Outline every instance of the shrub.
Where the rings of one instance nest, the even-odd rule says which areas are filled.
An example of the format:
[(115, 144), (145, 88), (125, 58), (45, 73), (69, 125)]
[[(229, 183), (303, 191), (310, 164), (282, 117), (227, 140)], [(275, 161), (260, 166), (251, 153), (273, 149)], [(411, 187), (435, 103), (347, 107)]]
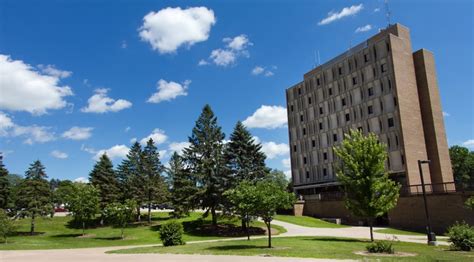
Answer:
[(473, 196), (468, 199), (467, 200), (465, 203), (466, 206), (470, 209), (474, 210), (474, 196)]
[(453, 250), (471, 251), (474, 247), (474, 227), (469, 225), (464, 222), (460, 223), (456, 222), (454, 225), (449, 228), (447, 234), (449, 237), (448, 241), (452, 243), (451, 246)]
[(162, 225), (160, 229), (160, 239), (161, 239), (164, 246), (184, 245), (185, 243), (182, 239), (183, 232), (184, 232), (182, 224), (175, 221), (171, 221)]
[(369, 253), (384, 253), (393, 254), (395, 251), (391, 242), (387, 241), (376, 241), (367, 245), (366, 248)]
[(0, 209), (0, 237), (2, 237), (5, 244), (8, 242), (7, 237), (12, 234), (15, 230), (15, 227), (12, 220), (8, 217), (6, 212), (2, 209)]

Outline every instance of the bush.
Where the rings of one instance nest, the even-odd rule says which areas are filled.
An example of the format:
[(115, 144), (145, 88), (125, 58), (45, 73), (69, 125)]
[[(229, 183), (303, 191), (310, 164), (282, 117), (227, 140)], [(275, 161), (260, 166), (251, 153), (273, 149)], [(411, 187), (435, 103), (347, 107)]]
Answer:
[(387, 241), (376, 241), (367, 245), (366, 248), (369, 253), (384, 253), (393, 254), (395, 251), (391, 242)]
[(182, 239), (183, 232), (184, 232), (182, 224), (175, 221), (171, 221), (162, 225), (160, 229), (160, 239), (161, 239), (164, 246), (184, 245), (185, 243)]
[(449, 228), (447, 234), (449, 237), (448, 241), (452, 243), (451, 247), (455, 250), (470, 251), (474, 249), (474, 227), (469, 225), (464, 222), (460, 223), (456, 222), (454, 225)]
[(474, 210), (474, 196), (473, 196), (468, 199), (467, 200), (465, 203), (466, 206), (470, 209)]

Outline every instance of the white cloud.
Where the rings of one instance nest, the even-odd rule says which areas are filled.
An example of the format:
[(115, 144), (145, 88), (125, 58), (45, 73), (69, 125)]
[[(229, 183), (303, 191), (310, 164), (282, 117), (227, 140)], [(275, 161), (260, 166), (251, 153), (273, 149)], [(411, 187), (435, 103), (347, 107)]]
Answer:
[(291, 179), (292, 177), (291, 170), (288, 170), (284, 171), (285, 176), (286, 174), (287, 179)]
[(20, 60), (13, 60), (8, 56), (0, 54), (0, 109), (5, 109), (13, 111), (24, 111), (38, 115), (44, 114), (51, 109), (63, 109), (67, 104), (63, 97), (74, 95), (71, 88), (67, 86), (59, 86), (60, 77), (44, 74), (36, 70), (31, 66)]
[[(223, 42), (227, 43), (225, 47), (212, 50), (210, 55), (208, 59), (216, 65), (225, 67), (231, 65), (235, 63), (238, 57), (249, 57), (249, 53), (247, 49), (249, 45), (250, 46), (254, 44), (249, 41), (247, 36), (243, 34), (232, 38), (227, 37), (223, 39)], [(210, 63), (204, 60), (200, 60), (199, 65), (206, 65)]]
[(474, 139), (470, 139), (462, 143), (462, 145), (469, 148), (474, 149)]
[(259, 75), (263, 74), (264, 76), (269, 77), (274, 75), (273, 71), (270, 70), (265, 68), (265, 67), (260, 66), (255, 66), (251, 72), (252, 75)]
[(80, 183), (89, 183), (89, 182), (88, 178), (84, 177), (79, 177), (75, 179), (74, 178), (73, 182)]
[(366, 25), (361, 27), (359, 27), (355, 30), (355, 34), (356, 33), (366, 32), (372, 29), (372, 26), (369, 24)]
[(104, 149), (97, 151), (93, 159), (98, 161), (103, 154), (107, 154), (107, 155), (111, 160), (116, 159), (121, 159), (125, 158), (129, 151), (129, 149), (127, 146), (123, 145), (114, 145), (108, 149)]
[(321, 20), (318, 24), (319, 25), (326, 25), (343, 18), (347, 16), (355, 15), (363, 9), (363, 4), (358, 4), (360, 5), (353, 5), (349, 7), (345, 7), (339, 12), (335, 12), (333, 11), (329, 12), (327, 17)]
[(285, 127), (287, 123), (287, 113), (286, 108), (279, 106), (271, 106), (263, 105), (255, 111), (252, 115), (246, 118), (242, 123), (249, 128), (260, 128), (273, 129), (283, 127)]
[(39, 126), (35, 125), (29, 126), (23, 126), (15, 125), (12, 131), (11, 135), (15, 137), (18, 136), (22, 136), (27, 138), (24, 141), (25, 144), (27, 144), (31, 145), (37, 143), (44, 143), (49, 142), (55, 140), (55, 135), (54, 133), (50, 131), (50, 127)]
[(291, 168), (291, 159), (289, 158), (284, 158), (286, 159), (282, 159), (282, 165), (286, 168)]
[(64, 152), (58, 150), (54, 150), (51, 152), (51, 156), (52, 156), (59, 159), (64, 159), (68, 158), (68, 154)]
[(91, 113), (96, 113), (117, 112), (132, 106), (132, 103), (126, 100), (122, 99), (115, 100), (107, 96), (108, 89), (103, 88), (94, 90), (95, 94), (88, 99), (88, 106), (81, 109), (82, 112)]
[(126, 41), (124, 39), (121, 44), (121, 48), (124, 49), (126, 49), (128, 46)]
[(94, 129), (91, 127), (79, 127), (75, 126), (66, 131), (62, 134), (62, 137), (65, 138), (73, 140), (85, 140), (91, 137), (91, 131)]
[(277, 157), (280, 156), (284, 156), (288, 154), (289, 154), (289, 147), (287, 144), (283, 143), (278, 144), (274, 142), (270, 141), (271, 142), (266, 142), (262, 143), (262, 150), (266, 155), (268, 159), (272, 159)]
[(147, 101), (147, 102), (152, 103), (158, 103), (164, 101), (169, 101), (174, 99), (179, 96), (186, 96), (188, 87), (191, 82), (190, 80), (187, 80), (180, 84), (172, 81), (168, 82), (166, 80), (160, 79), (157, 84), (157, 89), (158, 91), (151, 96)]
[(8, 130), (14, 126), (13, 120), (7, 115), (4, 113), (0, 111), (0, 136), (7, 136), (8, 132)]
[(132, 127), (128, 126), (124, 129), (124, 133), (125, 131), (126, 133), (130, 131), (132, 129), (130, 128)]
[(201, 59), (198, 63), (199, 66), (202, 66), (209, 65), (209, 62), (205, 61), (207, 60)]
[(150, 138), (153, 139), (154, 143), (157, 145), (164, 143), (167, 139), (168, 138), (164, 131), (158, 128), (155, 128), (152, 133), (146, 137), (140, 140), (140, 144), (145, 145), (147, 145), (146, 144)]
[(38, 67), (41, 71), (43, 73), (47, 75), (59, 78), (66, 78), (71, 76), (72, 74), (72, 72), (58, 69), (53, 65), (43, 65), (42, 64), (38, 65)]
[(442, 113), (444, 117), (448, 117), (451, 115), (447, 112), (445, 112), (443, 111)]
[(181, 154), (184, 148), (186, 148), (190, 146), (190, 143), (188, 142), (172, 142), (171, 144), (170, 142), (169, 149), (170, 151), (175, 152), (179, 154)]
[(97, 152), (95, 149), (87, 147), (83, 144), (81, 146), (81, 151), (82, 151), (92, 154), (96, 154)]
[(380, 8), (376, 8), (372, 11), (375, 12), (379, 12), (380, 10)]
[(156, 12), (149, 12), (143, 19), (143, 24), (139, 29), (139, 35), (143, 41), (147, 42), (152, 46), (153, 50), (158, 50), (161, 54), (175, 52), (180, 46), (185, 45), (189, 47), (196, 43), (208, 40), (211, 27), (215, 24), (216, 20), (213, 10), (203, 7), (193, 7), (185, 9), (179, 7), (173, 8), (169, 7)]

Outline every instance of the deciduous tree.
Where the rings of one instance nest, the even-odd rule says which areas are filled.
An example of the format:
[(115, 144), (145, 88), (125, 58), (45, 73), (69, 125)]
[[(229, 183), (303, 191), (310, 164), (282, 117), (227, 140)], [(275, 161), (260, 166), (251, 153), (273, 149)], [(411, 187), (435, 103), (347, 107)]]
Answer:
[(72, 214), (75, 221), (81, 223), (82, 227), (82, 234), (85, 235), (86, 223), (93, 219), (99, 212), (99, 201), (100, 203), (99, 191), (93, 186), (89, 184), (76, 183), (72, 185), (72, 190), (69, 195), (65, 196), (67, 207)]
[(124, 229), (134, 216), (135, 208), (137, 204), (134, 200), (126, 200), (125, 203), (120, 203), (116, 202), (108, 205), (105, 210), (105, 215), (108, 221), (110, 221), (115, 227), (120, 227), (121, 233), (121, 239), (124, 239)]

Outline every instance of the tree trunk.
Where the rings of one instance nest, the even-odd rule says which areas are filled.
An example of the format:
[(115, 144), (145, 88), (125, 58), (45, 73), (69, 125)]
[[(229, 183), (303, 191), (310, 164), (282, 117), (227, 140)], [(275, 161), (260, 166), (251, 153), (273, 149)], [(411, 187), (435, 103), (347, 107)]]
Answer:
[(148, 196), (148, 223), (151, 224), (151, 192), (149, 189)]
[(248, 240), (250, 240), (250, 230), (249, 232), (250, 224), (249, 219), (248, 219), (245, 221), (246, 225), (247, 239)]
[(369, 220), (370, 234), (371, 242), (375, 241), (374, 240), (373, 235), (373, 220), (371, 217)]
[(82, 221), (82, 236), (85, 236), (85, 221)]
[(247, 229), (246, 226), (246, 218), (244, 218), (246, 217), (242, 218), (241, 223), (241, 227), (242, 231), (245, 231)]
[(137, 222), (141, 222), (141, 216), (140, 209), (140, 205), (138, 205), (137, 208)]
[(271, 222), (265, 222), (267, 226), (268, 234), (268, 248), (272, 248), (271, 239)]
[(216, 211), (214, 206), (212, 207), (211, 208), (212, 224), (212, 226), (216, 227), (217, 225), (217, 216)]
[(121, 227), (121, 238), (123, 241), (124, 237), (124, 227)]
[(35, 215), (34, 213), (32, 214), (31, 223), (30, 234), (33, 235), (35, 230)]

